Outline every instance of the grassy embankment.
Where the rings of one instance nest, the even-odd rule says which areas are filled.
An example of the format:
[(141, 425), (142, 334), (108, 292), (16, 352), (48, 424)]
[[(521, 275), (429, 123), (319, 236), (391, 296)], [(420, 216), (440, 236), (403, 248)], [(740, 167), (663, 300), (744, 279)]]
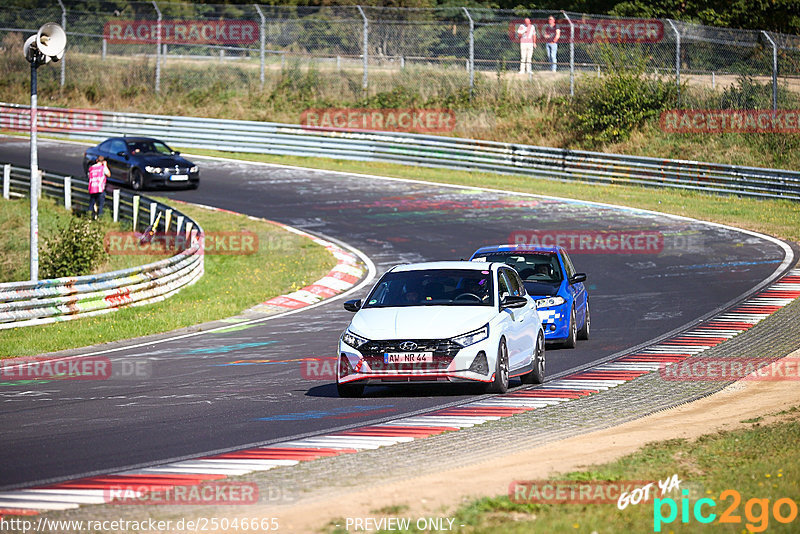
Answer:
[[(798, 532), (797, 504), (800, 497), (800, 450), (795, 446), (800, 440), (800, 407), (772, 414), (770, 424), (762, 424), (763, 417), (742, 421), (750, 427), (701, 436), (693, 441), (679, 439), (650, 443), (636, 452), (606, 464), (589, 466), (586, 470), (554, 475), (548, 479), (584, 483), (608, 481), (665, 481), (674, 474), (682, 481), (680, 490), (688, 489), (687, 523), (682, 523), (683, 496), (678, 489), (661, 496), (655, 483), (656, 497), (674, 499), (677, 515), (671, 522), (662, 521), (659, 532), (674, 533), (713, 532)], [(519, 493), (475, 500), (446, 515), (454, 519), (455, 532), (475, 534), (502, 532), (506, 534), (571, 532), (586, 533), (654, 533), (654, 516), (669, 518), (670, 504), (641, 503), (619, 510), (616, 503), (542, 503), (529, 484)], [(700, 523), (693, 514), (695, 505), (702, 497), (716, 502), (714, 508), (705, 503), (701, 509), (703, 515), (715, 514), (713, 521), (706, 525)], [(376, 515), (403, 516), (407, 506), (399, 502), (386, 509), (375, 511)], [(774, 511), (775, 502), (781, 500), (779, 515), (794, 519), (788, 523), (777, 521)], [(721, 518), (728, 508), (731, 522), (722, 524)], [(333, 526), (344, 521), (332, 521), (330, 532), (339, 533)], [(741, 501), (736, 502), (736, 496), (726, 490), (737, 491)], [(793, 509), (786, 499), (795, 502)]]
[[(257, 234), (257, 246), (252, 254), (230, 255), (207, 254), (205, 258), (205, 274), (198, 282), (164, 301), (151, 305), (123, 309), (111, 314), (40, 326), (0, 330), (0, 358), (36, 354), (158, 333), (230, 316), (277, 295), (300, 288), (320, 278), (335, 265), (335, 260), (326, 250), (307, 239), (291, 234), (268, 222), (252, 220), (242, 215), (211, 211), (189, 205), (180, 205), (181, 210), (199, 222), (207, 233), (247, 231)], [(16, 230), (3, 232), (0, 238), (4, 273), (17, 273), (17, 278), (27, 279), (27, 204), (23, 201), (1, 201), (0, 217), (3, 228)], [(54, 206), (40, 210), (42, 234), (54, 231), (70, 215)], [(133, 265), (141, 265), (164, 257), (111, 255), (109, 260), (100, 270), (111, 270)]]

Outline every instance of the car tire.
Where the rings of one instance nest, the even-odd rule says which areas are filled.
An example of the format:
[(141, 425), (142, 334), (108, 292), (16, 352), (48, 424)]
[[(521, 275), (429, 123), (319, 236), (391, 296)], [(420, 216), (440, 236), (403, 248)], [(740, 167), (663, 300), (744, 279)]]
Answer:
[(360, 397), (364, 394), (365, 386), (362, 384), (342, 384), (337, 382), (337, 390), (339, 397), (348, 398), (355, 398)]
[(577, 335), (578, 340), (588, 340), (590, 333), (590, 314), (589, 305), (587, 299), (586, 305), (585, 318), (584, 323), (580, 330), (578, 330)]
[(509, 376), (508, 353), (505, 339), (501, 339), (498, 348), (498, 353), (495, 367), (494, 380), (486, 385), (486, 393), (505, 393), (508, 388)]
[(521, 376), (521, 380), (523, 384), (540, 384), (544, 382), (545, 378), (545, 342), (544, 335), (541, 331), (537, 338), (537, 340), (532, 361), (532, 365), (533, 369), (528, 373)]
[(141, 171), (137, 168), (133, 167), (130, 172), (130, 183), (133, 190), (139, 191), (143, 188), (144, 182), (143, 184), (143, 179)]
[(567, 348), (575, 348), (577, 340), (577, 333), (576, 316), (575, 311), (573, 306), (570, 317), (569, 330), (569, 335), (567, 339), (563, 342), (562, 347)]

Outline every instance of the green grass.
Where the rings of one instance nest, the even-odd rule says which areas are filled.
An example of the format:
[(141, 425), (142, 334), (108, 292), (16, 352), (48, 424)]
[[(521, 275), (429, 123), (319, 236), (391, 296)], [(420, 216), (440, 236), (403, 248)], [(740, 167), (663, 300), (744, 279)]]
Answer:
[[(217, 212), (182, 204), (180, 209), (200, 223), (206, 232), (232, 232), (246, 230), (257, 234), (259, 245), (255, 254), (241, 255), (205, 255), (205, 275), (196, 283), (162, 302), (146, 306), (126, 308), (110, 314), (40, 326), (0, 330), (0, 358), (36, 354), (158, 333), (230, 316), (277, 295), (298, 289), (324, 276), (335, 264), (335, 259), (322, 247), (305, 238), (286, 232), (276, 225), (225, 212)], [(142, 256), (133, 256), (136, 265), (144, 263)]]
[[(636, 452), (609, 463), (590, 466), (585, 470), (551, 476), (549, 480), (602, 481), (664, 481), (676, 474), (681, 483), (680, 490), (689, 490), (689, 522), (681, 524), (681, 492), (676, 490), (663, 496), (675, 500), (678, 513), (673, 523), (663, 525), (661, 532), (687, 533), (700, 532), (747, 532), (747, 522), (755, 527), (767, 526), (767, 532), (797, 532), (800, 517), (788, 524), (780, 524), (771, 514), (776, 499), (788, 498), (797, 503), (800, 498), (800, 451), (797, 446), (800, 441), (800, 416), (794, 411), (783, 415), (781, 421), (764, 426), (757, 423), (745, 429), (705, 435), (693, 441), (678, 439), (649, 443)], [(442, 513), (442, 517), (455, 518), (456, 532), (475, 534), (487, 534), (501, 532), (505, 534), (574, 532), (579, 533), (652, 533), (654, 529), (654, 502), (629, 505), (623, 510), (618, 509), (616, 503), (544, 504), (527, 498), (516, 503), (507, 496), (481, 498), (462, 506), (453, 513)], [(715, 508), (703, 507), (703, 514), (714, 513), (718, 516), (710, 525), (702, 525), (692, 515), (692, 507), (701, 498), (713, 499), (717, 503)], [(733, 497), (720, 494), (726, 490), (736, 490), (742, 498), (734, 514), (741, 517), (741, 523), (719, 524), (720, 515), (733, 503)], [(769, 499), (770, 516), (762, 516), (758, 505), (751, 505), (749, 518), (746, 504), (752, 499)], [(395, 510), (403, 517), (403, 505), (385, 508)], [(334, 525), (344, 520), (330, 522), (328, 530), (335, 533)], [(783, 505), (782, 514), (789, 515), (789, 505)], [(668, 504), (662, 504), (663, 514), (668, 515)], [(662, 498), (655, 484), (656, 497)]]
[[(30, 279), (29, 244), (30, 204), (27, 199), (7, 200), (0, 198), (0, 228), (4, 228), (0, 235), (0, 282), (26, 281)], [(44, 197), (39, 201), (38, 219), (39, 229), (40, 263), (46, 251), (45, 244), (48, 239), (54, 236), (65, 227), (72, 215), (63, 206), (52, 199)], [(94, 269), (93, 273), (106, 272), (135, 266), (159, 259), (154, 257), (139, 257), (112, 255)], [(111, 219), (110, 210), (106, 209), (104, 216), (100, 221), (103, 233), (124, 231), (124, 225), (114, 223)]]
[(370, 174), (469, 186), (482, 187), (616, 204), (668, 213), (731, 225), (764, 233), (795, 242), (800, 241), (800, 202), (772, 199), (765, 200), (722, 195), (710, 195), (697, 192), (618, 185), (595, 185), (584, 183), (558, 181), (488, 173), (442, 170), (375, 162), (359, 162), (321, 158), (229, 153), (207, 150), (191, 149), (192, 153), (329, 170)]

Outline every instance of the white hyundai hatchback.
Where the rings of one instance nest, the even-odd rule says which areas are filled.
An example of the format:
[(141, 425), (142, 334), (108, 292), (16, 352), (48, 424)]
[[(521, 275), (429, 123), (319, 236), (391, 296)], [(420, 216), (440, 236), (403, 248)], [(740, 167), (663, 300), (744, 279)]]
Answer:
[(388, 385), (402, 383), (470, 382), (485, 383), (485, 391), (501, 393), (507, 391), (509, 378), (519, 376), (523, 383), (543, 383), (545, 373), (544, 333), (537, 313), (535, 301), (528, 295), (516, 271), (506, 264), (469, 261), (450, 261), (395, 266), (382, 276), (364, 301), (352, 300), (344, 303), (345, 310), (357, 312), (338, 343), (337, 386), (340, 397), (361, 396), (366, 385)]

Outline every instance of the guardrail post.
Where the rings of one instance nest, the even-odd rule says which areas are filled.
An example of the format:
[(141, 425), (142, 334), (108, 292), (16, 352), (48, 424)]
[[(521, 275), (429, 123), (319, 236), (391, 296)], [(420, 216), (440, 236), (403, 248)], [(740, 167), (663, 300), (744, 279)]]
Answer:
[(570, 96), (574, 96), (574, 29), (574, 25), (570, 18), (565, 11), (561, 11), (563, 15), (568, 22), (570, 26), (570, 32), (569, 55), (570, 77)]
[(773, 61), (772, 70), (772, 91), (773, 111), (777, 111), (777, 75), (778, 71), (777, 52), (777, 46), (775, 42), (766, 31), (760, 32), (765, 36), (771, 45), (773, 50), (772, 57)]
[(150, 223), (148, 223), (152, 226), (153, 225), (155, 221), (158, 204), (157, 202), (151, 202), (150, 204), (149, 211)]
[(120, 189), (114, 189), (112, 194), (113, 202), (113, 221), (118, 223), (119, 217), (120, 193)]
[(180, 234), (182, 230), (184, 221), (184, 216), (182, 215), (178, 215), (176, 219), (176, 235)]
[(265, 54), (266, 20), (261, 9), (257, 4), (253, 4), (253, 5), (259, 16), (261, 21), (260, 28), (260, 82), (263, 87), (265, 81)]
[(361, 6), (357, 5), (358, 10), (362, 17), (363, 21), (363, 48), (362, 52), (363, 60), (363, 71), (362, 90), (366, 93), (368, 86), (368, 20)]
[(11, 165), (6, 163), (3, 167), (3, 187), (2, 185), (3, 196), (6, 200), (10, 199), (10, 183)]
[(671, 19), (666, 19), (675, 34), (676, 42), (676, 47), (675, 70), (676, 75), (677, 97), (677, 107), (680, 107), (680, 71), (681, 41), (680, 34), (677, 29), (675, 25)]
[(140, 195), (134, 195), (132, 201), (132, 230), (135, 232), (137, 228), (140, 200)]
[(166, 209), (165, 212), (164, 232), (165, 234), (169, 233), (169, 230), (171, 222), (173, 210), (171, 209)]
[[(66, 9), (62, 1), (63, 0), (58, 0), (58, 3), (62, 10), (61, 25), (62, 29), (66, 32), (67, 28), (66, 15)], [(60, 77), (60, 86), (64, 88), (65, 82), (65, 59), (63, 56), (60, 61), (60, 70), (61, 68)]]
[(65, 209), (70, 210), (72, 209), (71, 188), (71, 176), (64, 176), (64, 205)]
[(470, 89), (470, 99), (472, 99), (474, 88), (474, 22), (467, 8), (463, 6), (463, 9), (469, 21), (469, 54), (468, 65)]
[(186, 231), (185, 236), (188, 242), (192, 234), (193, 222), (191, 221), (187, 221), (186, 224)]
[(155, 91), (156, 93), (160, 92), (161, 64), (161, 45), (162, 23), (162, 14), (155, 0), (151, 0), (154, 7), (157, 13), (157, 48), (156, 63), (155, 86)]

